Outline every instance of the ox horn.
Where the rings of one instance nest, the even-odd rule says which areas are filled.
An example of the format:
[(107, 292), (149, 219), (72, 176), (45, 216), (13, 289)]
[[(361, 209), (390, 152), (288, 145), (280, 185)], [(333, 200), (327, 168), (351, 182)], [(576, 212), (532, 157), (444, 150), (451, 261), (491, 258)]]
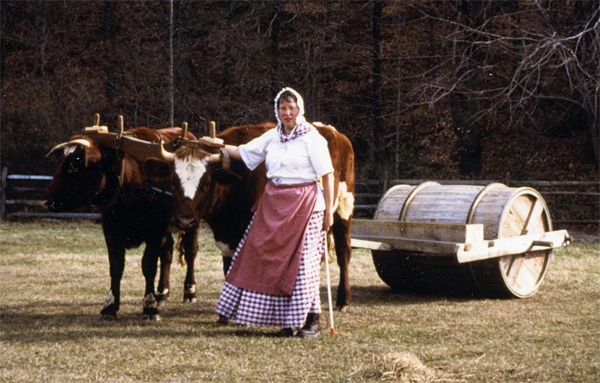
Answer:
[(159, 144), (160, 148), (161, 156), (165, 161), (170, 162), (174, 162), (175, 156), (174, 154), (168, 151), (164, 148), (164, 143), (162, 137), (161, 138)]
[(51, 154), (57, 150), (68, 147), (73, 146), (80, 145), (89, 148), (91, 147), (91, 143), (87, 140), (83, 139), (76, 139), (71, 141), (62, 143), (57, 145), (50, 150), (46, 155), (46, 157), (50, 156)]

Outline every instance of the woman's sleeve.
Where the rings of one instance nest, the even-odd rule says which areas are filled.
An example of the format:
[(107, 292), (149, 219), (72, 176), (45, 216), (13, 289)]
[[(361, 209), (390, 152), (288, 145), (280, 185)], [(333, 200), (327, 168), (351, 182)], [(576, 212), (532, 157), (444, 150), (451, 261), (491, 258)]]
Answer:
[(308, 149), (309, 157), (315, 171), (319, 177), (334, 171), (326, 139), (317, 133), (314, 139), (309, 142)]
[(266, 150), (268, 142), (268, 131), (260, 136), (245, 144), (239, 146), (239, 150), (242, 160), (250, 170), (253, 170), (265, 160), (266, 156)]

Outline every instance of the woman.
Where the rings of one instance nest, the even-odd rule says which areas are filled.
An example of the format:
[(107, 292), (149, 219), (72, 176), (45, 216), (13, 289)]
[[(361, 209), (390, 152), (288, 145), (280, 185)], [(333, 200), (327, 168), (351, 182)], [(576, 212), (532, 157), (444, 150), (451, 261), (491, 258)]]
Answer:
[[(265, 160), (268, 182), (255, 213), (237, 249), (225, 280), (216, 311), (220, 316), (219, 323), (226, 323), (228, 318), (240, 324), (251, 326), (274, 326), (283, 327), (278, 336), (318, 337), (321, 332), (320, 318), (321, 304), (319, 292), (320, 278), (320, 261), (325, 248), (325, 235), (333, 222), (333, 169), (326, 141), (304, 117), (304, 103), (302, 97), (293, 89), (284, 87), (275, 98), (275, 114), (278, 121), (277, 127), (246, 144), (238, 147), (227, 145), (225, 149), (231, 157), (243, 160), (247, 167), (252, 170)], [(322, 187), (316, 181), (322, 179)]]

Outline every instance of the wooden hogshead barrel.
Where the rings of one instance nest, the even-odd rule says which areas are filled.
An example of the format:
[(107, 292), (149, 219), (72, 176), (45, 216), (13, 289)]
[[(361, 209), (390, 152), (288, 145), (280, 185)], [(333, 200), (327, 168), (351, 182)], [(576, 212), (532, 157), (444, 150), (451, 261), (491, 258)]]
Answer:
[[(543, 198), (536, 190), (526, 187), (512, 188), (496, 183), (485, 186), (465, 185), (444, 185), (434, 182), (426, 182), (419, 185), (397, 185), (388, 190), (380, 200), (373, 220), (396, 220), (405, 222), (483, 224), (484, 237), (493, 247), (493, 240), (552, 231), (551, 215)], [(455, 259), (438, 254), (425, 254), (413, 251), (395, 249), (390, 251), (372, 250), (376, 270), (382, 280), (392, 287), (400, 289), (425, 288), (466, 291), (479, 290), (487, 296), (504, 296), (524, 298), (532, 295), (537, 291), (545, 276), (551, 259), (552, 246), (539, 250), (491, 258), (465, 263), (457, 263)]]

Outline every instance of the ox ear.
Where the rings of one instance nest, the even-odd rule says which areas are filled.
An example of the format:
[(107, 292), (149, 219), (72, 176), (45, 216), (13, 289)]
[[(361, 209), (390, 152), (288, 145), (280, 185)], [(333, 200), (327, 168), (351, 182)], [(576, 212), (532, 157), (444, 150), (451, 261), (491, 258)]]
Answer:
[(144, 163), (146, 173), (149, 179), (153, 185), (161, 185), (166, 184), (169, 182), (171, 174), (171, 163), (155, 158), (148, 158)]
[(235, 173), (229, 170), (216, 169), (212, 174), (212, 178), (217, 182), (226, 185), (230, 185), (236, 183), (240, 181), (242, 177)]
[(92, 146), (90, 147), (84, 147), (85, 155), (85, 166), (88, 167), (90, 163), (96, 163), (100, 161), (102, 156), (100, 151), (96, 146)]

